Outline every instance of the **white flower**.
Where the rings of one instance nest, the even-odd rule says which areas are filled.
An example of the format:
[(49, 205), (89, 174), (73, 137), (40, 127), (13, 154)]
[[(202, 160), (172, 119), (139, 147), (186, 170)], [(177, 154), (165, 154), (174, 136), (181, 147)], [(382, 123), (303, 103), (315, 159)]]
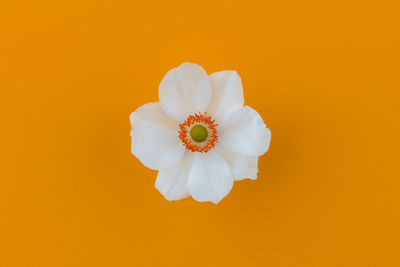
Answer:
[(214, 73), (208, 76), (204, 69), (198, 65), (190, 63), (185, 63), (169, 71), (162, 80), (159, 87), (159, 95), (160, 101), (143, 105), (130, 115), (132, 127), (132, 152), (147, 168), (159, 170), (155, 186), (168, 200), (177, 200), (191, 196), (198, 201), (210, 201), (216, 204), (229, 193), (233, 185), (233, 181), (247, 178), (256, 179), (258, 170), (258, 157), (267, 152), (270, 142), (271, 134), (258, 113), (253, 109), (244, 105), (243, 89), (240, 76), (234, 71), (223, 71)]

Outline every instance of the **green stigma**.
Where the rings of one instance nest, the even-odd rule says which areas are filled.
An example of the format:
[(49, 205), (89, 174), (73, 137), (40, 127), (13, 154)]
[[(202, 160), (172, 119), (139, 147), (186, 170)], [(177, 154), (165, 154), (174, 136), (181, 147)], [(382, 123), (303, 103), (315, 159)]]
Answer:
[(206, 128), (201, 125), (196, 125), (191, 129), (190, 134), (191, 138), (195, 141), (198, 142), (202, 142), (207, 139), (208, 134)]

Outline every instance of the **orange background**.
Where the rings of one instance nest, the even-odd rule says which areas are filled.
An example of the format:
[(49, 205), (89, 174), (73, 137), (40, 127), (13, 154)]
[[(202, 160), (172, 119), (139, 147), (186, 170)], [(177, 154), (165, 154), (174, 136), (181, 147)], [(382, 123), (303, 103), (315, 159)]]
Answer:
[[(400, 243), (399, 106), (400, 72), (399, 1), (158, 1), (3, 1), (0, 11), (1, 168), (0, 174), (0, 266), (258, 266), (400, 266)], [(236, 182), (232, 191), (220, 204), (198, 203), (189, 198), (178, 202), (168, 202), (154, 187), (156, 172), (145, 168), (130, 152), (130, 113), (143, 104), (157, 100), (158, 85), (166, 71), (185, 61), (199, 63), (210, 73), (228, 69), (236, 69), (243, 79), (245, 101), (261, 114), (272, 132), (270, 151), (259, 160), (259, 180)]]

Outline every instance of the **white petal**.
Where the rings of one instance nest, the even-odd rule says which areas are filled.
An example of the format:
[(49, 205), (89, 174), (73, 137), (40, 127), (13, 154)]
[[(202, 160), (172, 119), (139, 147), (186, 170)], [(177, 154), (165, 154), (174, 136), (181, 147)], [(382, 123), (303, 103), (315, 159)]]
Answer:
[(159, 171), (155, 184), (155, 186), (166, 199), (170, 201), (175, 200), (179, 200), (188, 197), (190, 194), (188, 190), (187, 182), (192, 165), (194, 157), (194, 153), (187, 151), (179, 163), (173, 167), (169, 169)]
[(218, 144), (215, 147), (215, 151), (225, 159), (228, 163), (230, 167), (235, 181), (236, 181), (248, 178), (253, 180), (257, 179), (258, 167), (258, 156), (246, 156), (235, 153), (231, 151), (222, 145)]
[(228, 148), (233, 152), (244, 155), (251, 156), (259, 156), (267, 152), (270, 143), (271, 133), (269, 129), (267, 128), (259, 114), (253, 109), (247, 106), (242, 108), (236, 109), (229, 113), (225, 119), (220, 124), (219, 131), (220, 139), (220, 143)]
[(213, 150), (206, 153), (195, 153), (195, 157), (188, 181), (188, 186), (190, 193), (194, 199), (201, 202), (206, 201), (210, 201), (216, 204), (226, 196), (230, 191), (233, 185), (233, 177), (229, 166), (227, 162)]
[(243, 93), (242, 82), (240, 77), (236, 71), (222, 71), (214, 73), (209, 76), (213, 94), (211, 103), (207, 113), (211, 114), (216, 121), (222, 121), (225, 116), (233, 109), (243, 107), (244, 103), (244, 98)]
[(146, 122), (163, 126), (170, 128), (174, 130), (179, 130), (178, 122), (169, 117), (163, 110), (159, 102), (153, 102), (144, 105), (135, 110), (130, 116), (130, 119), (132, 127), (133, 128), (137, 127), (140, 123)]
[(133, 129), (132, 138), (132, 152), (146, 167), (157, 170), (170, 168), (177, 164), (183, 156), (185, 149), (181, 143), (177, 132), (165, 127), (145, 122), (143, 122)]
[(166, 113), (173, 118), (179, 121), (185, 120), (188, 116), (197, 112), (205, 112), (207, 109), (211, 100), (211, 89), (208, 75), (202, 67), (196, 64), (188, 63), (182, 63), (179, 67), (172, 69), (165, 75), (160, 84), (159, 89), (159, 97), (161, 105)]

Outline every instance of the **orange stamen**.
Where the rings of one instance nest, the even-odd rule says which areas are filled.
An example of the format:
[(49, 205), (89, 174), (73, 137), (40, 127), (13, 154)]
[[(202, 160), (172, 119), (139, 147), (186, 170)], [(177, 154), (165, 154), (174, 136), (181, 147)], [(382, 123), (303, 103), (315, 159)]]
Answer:
[[(198, 152), (205, 153), (212, 149), (218, 141), (218, 137), (217, 133), (216, 126), (218, 126), (212, 118), (205, 113), (198, 112), (198, 113), (189, 116), (183, 123), (179, 124), (180, 131), (179, 132), (179, 137), (185, 147), (193, 152)], [(196, 142), (191, 138), (189, 133), (191, 128), (199, 124), (206, 128), (208, 132), (208, 136), (206, 140), (200, 143)]]

